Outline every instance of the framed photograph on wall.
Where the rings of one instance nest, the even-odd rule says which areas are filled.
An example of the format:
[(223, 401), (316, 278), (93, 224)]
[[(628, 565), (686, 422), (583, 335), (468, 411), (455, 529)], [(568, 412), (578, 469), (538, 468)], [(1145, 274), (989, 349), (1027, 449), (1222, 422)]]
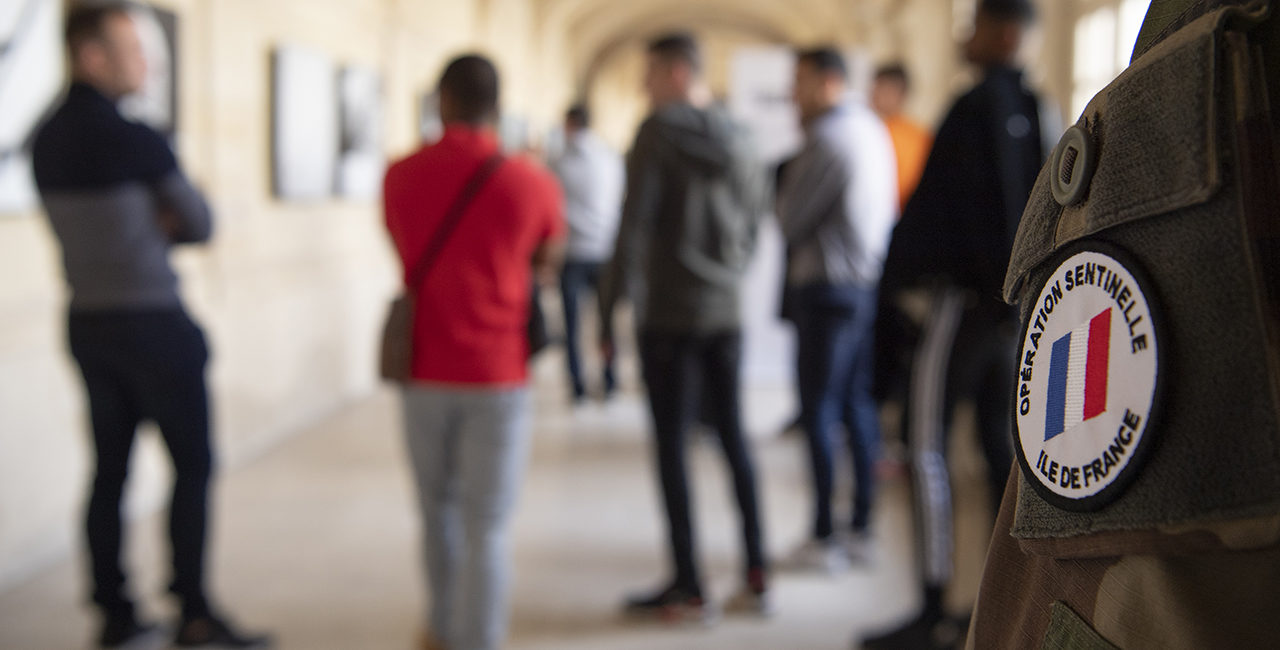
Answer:
[(759, 153), (768, 164), (774, 165), (794, 155), (803, 143), (803, 135), (798, 125), (799, 121), (791, 96), (795, 55), (791, 49), (779, 46), (743, 47), (733, 53), (730, 65), (730, 82), (728, 102), (730, 112), (754, 137), (763, 148)]
[(375, 68), (363, 66), (348, 66), (342, 69), (338, 84), (340, 97), (340, 151), (337, 165), (336, 192), (342, 197), (355, 200), (373, 200), (379, 196), (385, 164), (383, 148), (383, 101), (381, 77)]
[(333, 197), (337, 169), (340, 137), (337, 78), (335, 65), (327, 55), (302, 47), (279, 45), (272, 54), (271, 94), (272, 98), (271, 127), (272, 151), (273, 191), (276, 197), (289, 201), (315, 201)]
[(35, 132), (41, 122), (53, 108), (65, 82), (62, 30), (62, 2), (58, 0), (17, 0), (9, 2), (0, 2), (0, 215), (21, 213), (36, 208), (38, 201), (31, 170), (30, 151)]

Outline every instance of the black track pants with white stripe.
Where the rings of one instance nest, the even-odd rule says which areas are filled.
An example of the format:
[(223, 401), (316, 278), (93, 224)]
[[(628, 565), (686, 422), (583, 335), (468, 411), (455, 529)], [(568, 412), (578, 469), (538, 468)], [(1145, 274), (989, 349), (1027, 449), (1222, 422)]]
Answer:
[(930, 315), (914, 357), (908, 401), (908, 436), (923, 575), (926, 584), (944, 585), (952, 576), (953, 531), (951, 493), (946, 453), (954, 405), (960, 400), (971, 399), (975, 406), (979, 439), (988, 464), (992, 498), (998, 501), (1012, 464), (1011, 409), (1016, 349), (1016, 324), (1008, 307), (991, 299), (979, 300), (970, 291), (954, 288), (941, 288), (933, 293)]

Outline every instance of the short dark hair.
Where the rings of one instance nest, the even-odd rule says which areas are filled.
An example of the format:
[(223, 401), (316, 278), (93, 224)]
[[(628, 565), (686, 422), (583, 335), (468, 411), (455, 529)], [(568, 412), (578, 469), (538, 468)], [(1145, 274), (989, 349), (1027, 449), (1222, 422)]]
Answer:
[(661, 36), (649, 42), (647, 50), (649, 54), (657, 57), (667, 62), (679, 62), (688, 64), (694, 71), (701, 71), (702, 67), (701, 49), (696, 38), (688, 32), (673, 32)]
[(458, 114), (454, 117), (467, 122), (476, 123), (493, 119), (497, 116), (499, 95), (499, 77), (497, 69), (489, 59), (479, 54), (466, 54), (453, 59), (446, 67), (439, 81), (439, 90), (442, 95), (447, 95)]
[(905, 91), (910, 89), (910, 78), (906, 68), (901, 62), (891, 62), (878, 67), (873, 78), (877, 81), (892, 81), (901, 85)]
[(566, 111), (565, 118), (566, 122), (578, 128), (586, 128), (590, 126), (590, 113), (585, 104), (578, 103), (572, 106)]
[(797, 51), (797, 63), (810, 65), (818, 72), (823, 75), (834, 76), (847, 80), (849, 76), (848, 68), (842, 55), (836, 48), (829, 46), (821, 46)]
[(978, 12), (1001, 21), (1014, 21), (1025, 24), (1031, 23), (1037, 18), (1036, 9), (1032, 0), (981, 0), (978, 8)]
[(79, 2), (72, 5), (68, 11), (64, 25), (64, 37), (67, 48), (74, 55), (82, 45), (89, 41), (99, 39), (103, 36), (104, 26), (108, 19), (116, 15), (127, 14), (136, 7), (133, 2), (122, 1)]

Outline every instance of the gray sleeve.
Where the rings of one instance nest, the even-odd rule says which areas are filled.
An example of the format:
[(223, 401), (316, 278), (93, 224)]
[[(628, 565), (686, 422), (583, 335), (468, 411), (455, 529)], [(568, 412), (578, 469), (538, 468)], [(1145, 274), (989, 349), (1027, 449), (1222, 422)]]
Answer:
[(212, 234), (212, 213), (203, 196), (178, 169), (159, 179), (153, 186), (158, 202), (158, 208), (173, 243), (177, 244), (206, 242)]
[(788, 244), (792, 245), (807, 240), (819, 227), (823, 219), (836, 212), (833, 208), (841, 201), (849, 180), (848, 162), (820, 141), (810, 147), (790, 165), (779, 188), (776, 199), (776, 207), (781, 229)]

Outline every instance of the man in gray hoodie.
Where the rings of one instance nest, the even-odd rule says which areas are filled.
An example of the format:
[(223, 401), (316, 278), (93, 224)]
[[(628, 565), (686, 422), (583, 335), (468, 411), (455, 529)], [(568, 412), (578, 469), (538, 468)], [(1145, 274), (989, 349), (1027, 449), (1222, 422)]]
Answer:
[(668, 521), (674, 574), (671, 582), (657, 591), (628, 599), (627, 608), (634, 613), (655, 614), (668, 621), (709, 616), (695, 562), (684, 451), (684, 434), (699, 413), (705, 413), (718, 432), (730, 468), (740, 511), (746, 558), (743, 589), (729, 601), (728, 609), (765, 613), (767, 609), (765, 573), (753, 464), (742, 431), (739, 398), (741, 347), (740, 285), (754, 246), (757, 225), (767, 199), (765, 174), (743, 133), (720, 110), (711, 107), (710, 94), (701, 79), (701, 61), (697, 42), (687, 34), (671, 34), (650, 43), (645, 83), (654, 110), (639, 128), (628, 162), (626, 197), (614, 256), (600, 292), (605, 355), (612, 356), (612, 313), (618, 299), (629, 296), (635, 307), (642, 365), (653, 418), (658, 469)]

